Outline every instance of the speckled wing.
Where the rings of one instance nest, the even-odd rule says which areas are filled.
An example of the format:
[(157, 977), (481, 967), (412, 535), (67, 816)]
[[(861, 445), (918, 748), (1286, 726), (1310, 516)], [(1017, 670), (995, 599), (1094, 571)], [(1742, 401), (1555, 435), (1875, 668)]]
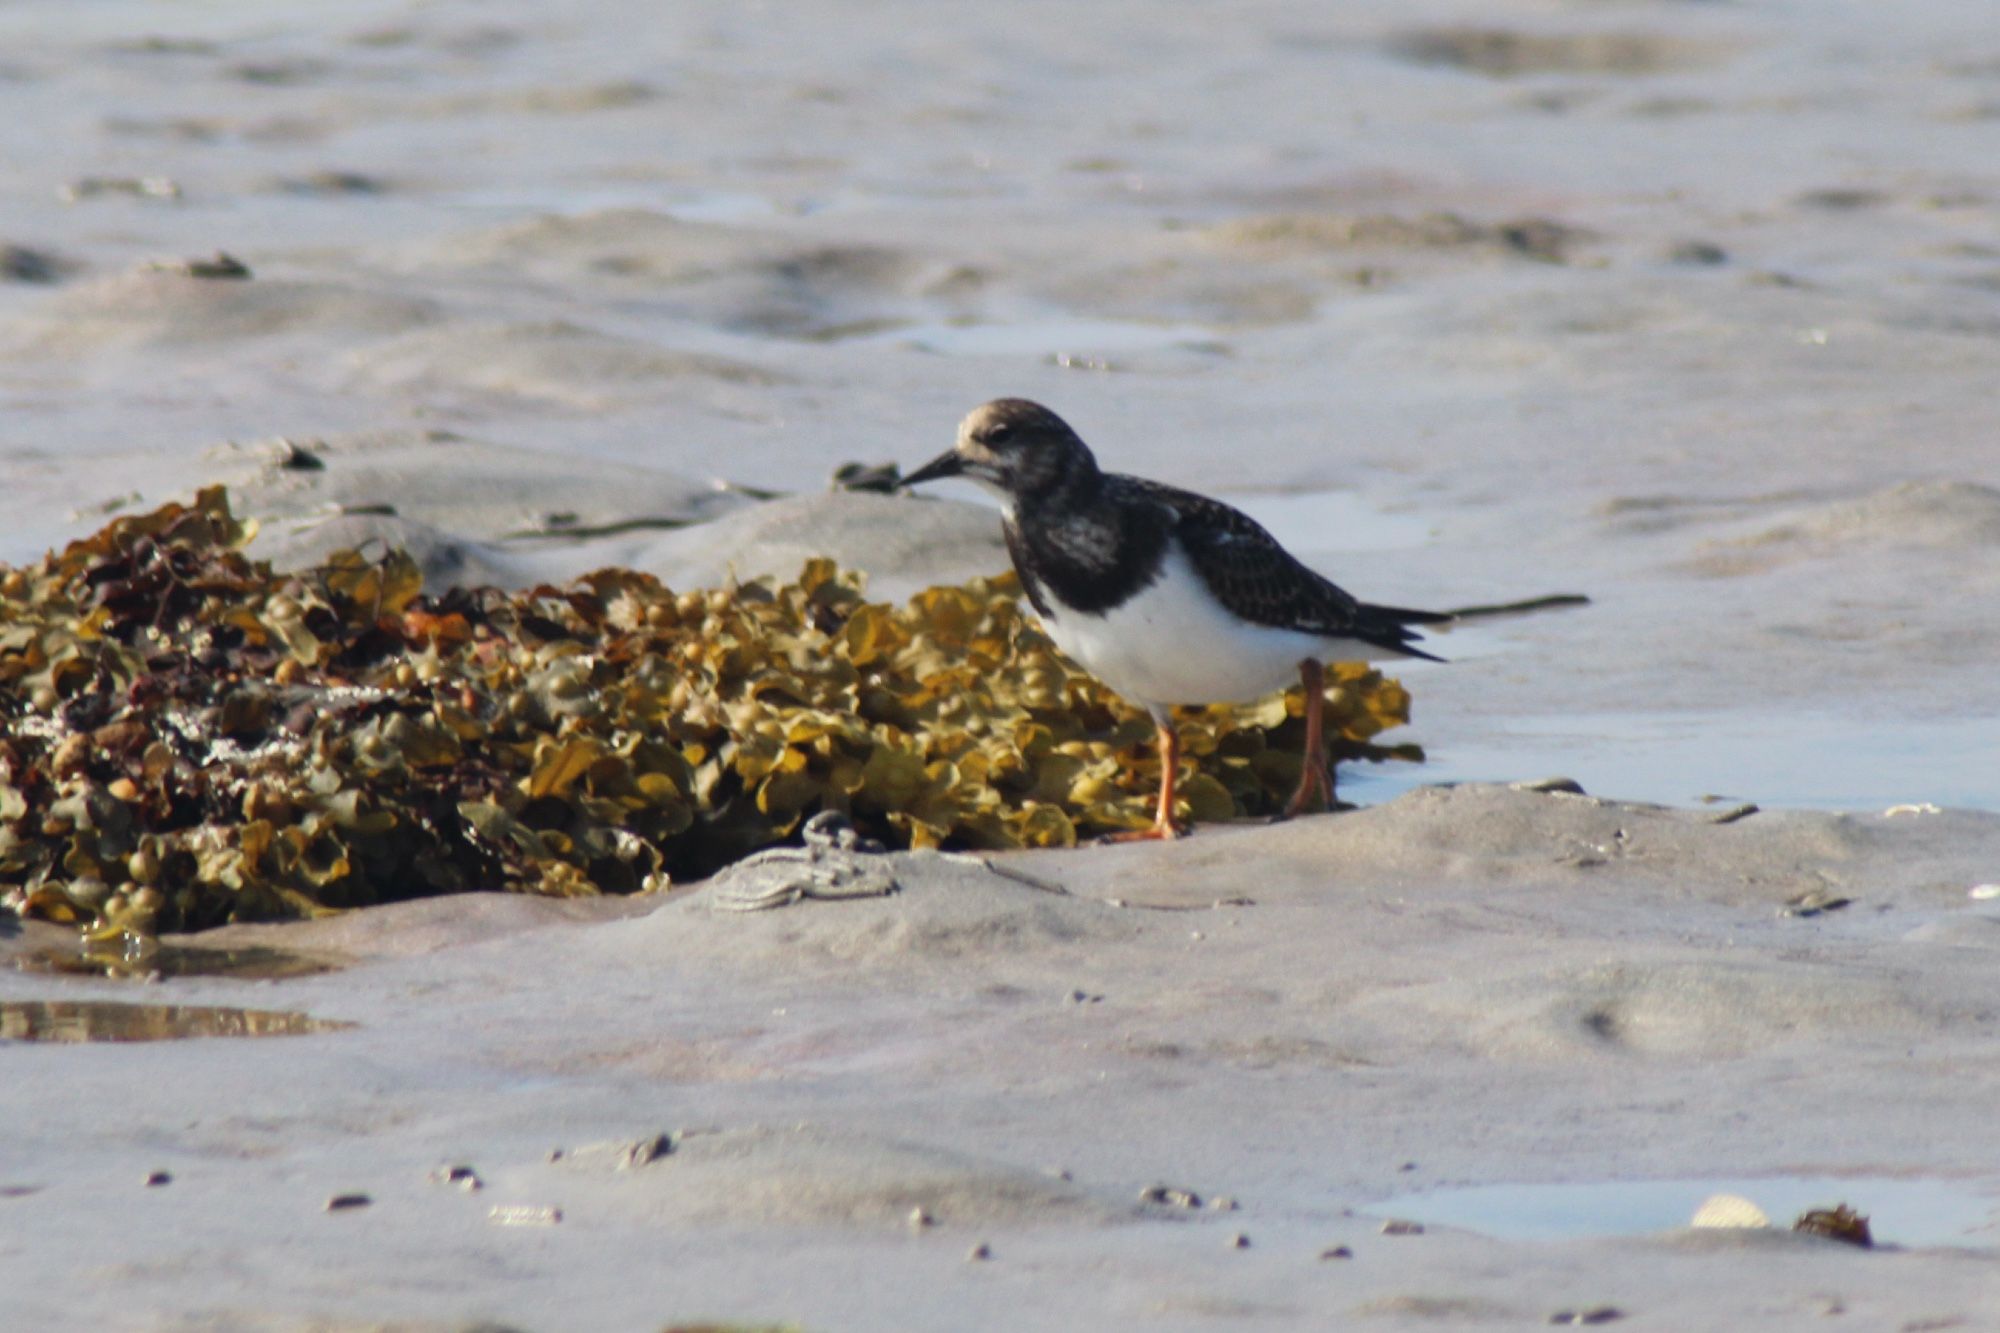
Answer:
[(1440, 622), (1449, 616), (1366, 605), (1294, 558), (1261, 525), (1234, 508), (1204, 496), (1157, 483), (1122, 476), (1115, 479), (1134, 498), (1162, 504), (1176, 516), (1173, 531), (1194, 566), (1218, 600), (1232, 612), (1255, 623), (1338, 639), (1354, 639), (1414, 657), (1432, 657), (1413, 645), (1415, 637), (1404, 622)]

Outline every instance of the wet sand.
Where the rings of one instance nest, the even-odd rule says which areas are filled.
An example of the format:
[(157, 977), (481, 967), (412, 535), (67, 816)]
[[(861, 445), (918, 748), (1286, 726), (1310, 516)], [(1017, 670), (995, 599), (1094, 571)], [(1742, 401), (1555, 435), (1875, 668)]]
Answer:
[[(1349, 588), (1381, 602), (1454, 606), (1575, 590), (1594, 604), (1444, 636), (1448, 665), (1406, 671), (1430, 763), (1342, 774), (1359, 811), (1275, 828), (1208, 828), (1184, 844), (1011, 857), (1041, 888), (951, 861), (898, 860), (895, 897), (719, 915), (700, 885), (653, 902), (422, 902), (231, 937), (351, 964), (282, 980), (176, 978), (159, 986), (5, 971), (0, 1002), (116, 1000), (308, 1013), (354, 1029), (257, 1040), (2, 1045), (0, 1323), (24, 1327), (657, 1327), (700, 1319), (785, 1320), (806, 1327), (1528, 1326), (1607, 1305), (1663, 1327), (1980, 1327), (2000, 1301), (1995, 1231), (1874, 1254), (1791, 1235), (1711, 1232), (1533, 1241), (1442, 1226), (1385, 1236), (1371, 1204), (1443, 1186), (1798, 1176), (1925, 1181), (1992, 1198), (1994, 898), (2000, 855), (1992, 661), (2000, 654), (2000, 480), (1991, 445), (2000, 289), (2000, 39), (1961, 6), (1617, 4), (986, 8), (708, 7), (234, 3), (187, 7), (12, 5), (0, 29), (0, 562), (221, 480), (264, 525), (254, 552), (294, 563), (367, 539), (409, 544), (435, 580), (529, 583), (623, 562), (691, 586), (835, 552), (888, 596), (1000, 567), (993, 515), (969, 502), (823, 494), (836, 465), (928, 459), (975, 402), (1020, 393), (1056, 406), (1112, 466), (1230, 495)], [(0, 951), (40, 950), (61, 932), (0, 921)], [(1234, 1210), (1139, 1201), (1156, 1184), (1236, 1201)], [(1508, 787), (1555, 772), (1581, 778), (1591, 797)], [(484, 1189), (426, 1179), (462, 1161)]]

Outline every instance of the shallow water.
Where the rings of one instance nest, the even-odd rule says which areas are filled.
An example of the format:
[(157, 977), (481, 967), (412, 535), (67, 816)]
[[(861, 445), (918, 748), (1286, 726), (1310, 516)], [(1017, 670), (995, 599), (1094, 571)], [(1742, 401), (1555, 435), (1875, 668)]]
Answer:
[(61, 948), (26, 954), (16, 961), (21, 971), (107, 977), (142, 981), (186, 977), (226, 977), (245, 980), (279, 980), (320, 974), (338, 968), (334, 961), (269, 947), (220, 948), (163, 944), (149, 939), (138, 948), (116, 951)]
[(1776, 808), (1812, 808), (1878, 812), (1900, 805), (2000, 809), (2000, 718), (1973, 718), (1950, 722), (1842, 718), (1824, 714), (1752, 713), (1661, 714), (1635, 712), (1558, 717), (1481, 719), (1496, 732), (1491, 739), (1460, 741), (1445, 724), (1424, 730), (1427, 762), (1419, 767), (1388, 765), (1364, 770), (1374, 791), (1393, 792), (1432, 782), (1507, 781), (1529, 776), (1567, 776), (1592, 794), (1677, 805), (1716, 797)]
[(354, 1026), (345, 1022), (317, 1019), (303, 1013), (210, 1006), (157, 1005), (107, 1001), (0, 1000), (0, 1041), (71, 1043), (167, 1041), (207, 1037), (257, 1037), (306, 1035), (336, 1031)]
[(1643, 1234), (1687, 1226), (1704, 1201), (1717, 1194), (1737, 1195), (1757, 1204), (1777, 1227), (1788, 1227), (1800, 1212), (1844, 1203), (1867, 1218), (1876, 1245), (2000, 1247), (2000, 1193), (1989, 1183), (1886, 1177), (1778, 1176), (1548, 1184), (1501, 1184), (1419, 1192), (1398, 1196), (1359, 1210), (1369, 1215), (1475, 1231), (1503, 1238), (1540, 1241)]

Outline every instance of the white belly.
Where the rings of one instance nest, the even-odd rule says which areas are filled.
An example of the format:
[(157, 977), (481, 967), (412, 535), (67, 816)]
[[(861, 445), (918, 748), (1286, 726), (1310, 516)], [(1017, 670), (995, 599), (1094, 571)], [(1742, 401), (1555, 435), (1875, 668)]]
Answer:
[(1046, 631), (1063, 652), (1131, 702), (1149, 706), (1253, 701), (1296, 682), (1301, 661), (1359, 661), (1400, 655), (1354, 640), (1330, 639), (1293, 631), (1248, 624), (1231, 617), (1209, 592), (1199, 574), (1178, 550), (1170, 550), (1161, 577), (1134, 597), (1098, 616), (1060, 610), (1042, 618)]

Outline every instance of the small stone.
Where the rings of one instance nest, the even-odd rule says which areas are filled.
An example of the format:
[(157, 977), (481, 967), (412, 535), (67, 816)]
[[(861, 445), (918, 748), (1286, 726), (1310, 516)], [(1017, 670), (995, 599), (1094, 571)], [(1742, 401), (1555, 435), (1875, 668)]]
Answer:
[(1338, 1245), (1322, 1250), (1318, 1256), (1321, 1261), (1350, 1259), (1354, 1256), (1351, 1248), (1345, 1245)]
[(173, 1178), (170, 1173), (162, 1170), (157, 1170), (149, 1173), (144, 1180), (144, 1185), (149, 1188), (160, 1187), (170, 1184)]
[(429, 1174), (429, 1178), (433, 1183), (455, 1185), (468, 1192), (475, 1191), (483, 1188), (483, 1182), (471, 1166), (462, 1164), (439, 1166)]
[(1207, 1206), (1210, 1210), (1228, 1212), (1237, 1211), (1239, 1207), (1238, 1202), (1231, 1196), (1217, 1196), (1210, 1199)]
[(912, 1208), (907, 1217), (907, 1225), (914, 1231), (920, 1231), (933, 1225), (935, 1220), (924, 1208), (918, 1206)]
[(107, 792), (122, 803), (131, 803), (139, 799), (140, 789), (129, 777), (120, 777), (107, 785)]
[(1392, 1219), (1383, 1222), (1379, 1228), (1380, 1234), (1387, 1236), (1405, 1236), (1422, 1235), (1426, 1231), (1422, 1224), (1406, 1220)]
[(0, 246), (0, 279), (32, 283), (54, 283), (59, 276), (61, 265), (50, 254), (11, 244)]
[(1725, 263), (1728, 257), (1726, 250), (1720, 245), (1705, 240), (1689, 240), (1675, 244), (1668, 252), (1669, 261), (1678, 264), (1702, 266), (1713, 266)]
[(335, 1194), (328, 1198), (323, 1209), (328, 1212), (346, 1211), (368, 1207), (373, 1203), (371, 1197), (362, 1193)]
[(1516, 781), (1508, 784), (1511, 790), (1547, 794), (1558, 794), (1581, 795), (1585, 794), (1584, 790), (1576, 780), (1561, 775), (1542, 778)]
[(1802, 918), (1810, 918), (1850, 906), (1852, 899), (1822, 889), (1799, 894), (1788, 900), (1779, 915)]
[(323, 459), (311, 450), (287, 438), (281, 438), (276, 443), (274, 465), (281, 469), (297, 471), (322, 471), (326, 468)]
[(489, 1221), (496, 1225), (507, 1226), (552, 1226), (561, 1222), (563, 1216), (559, 1208), (528, 1205), (497, 1205), (489, 1210)]
[(1250, 1247), (1251, 1243), (1247, 1234), (1239, 1232), (1233, 1234), (1229, 1242), (1230, 1247), (1236, 1249), (1246, 1249)]
[(250, 268), (241, 261), (225, 252), (217, 251), (212, 257), (191, 259), (155, 266), (163, 269), (199, 279), (246, 280), (253, 276)]
[(1968, 897), (1977, 901), (2000, 899), (2000, 883), (1986, 883), (1973, 886), (1968, 892)]
[(1153, 1185), (1142, 1190), (1138, 1196), (1141, 1203), (1191, 1210), (1201, 1209), (1203, 1201), (1199, 1195), (1190, 1190), (1162, 1185)]
[(987, 1243), (982, 1241), (972, 1246), (968, 1252), (967, 1257), (968, 1262), (978, 1262), (992, 1259), (992, 1248)]
[(674, 1136), (665, 1132), (648, 1138), (636, 1141), (626, 1148), (619, 1158), (618, 1169), (622, 1170), (639, 1168), (670, 1155), (675, 1148)]
[(1577, 1311), (1561, 1310), (1551, 1315), (1548, 1322), (1553, 1325), (1595, 1325), (1608, 1323), (1624, 1318), (1623, 1311), (1611, 1306), (1600, 1306)]

